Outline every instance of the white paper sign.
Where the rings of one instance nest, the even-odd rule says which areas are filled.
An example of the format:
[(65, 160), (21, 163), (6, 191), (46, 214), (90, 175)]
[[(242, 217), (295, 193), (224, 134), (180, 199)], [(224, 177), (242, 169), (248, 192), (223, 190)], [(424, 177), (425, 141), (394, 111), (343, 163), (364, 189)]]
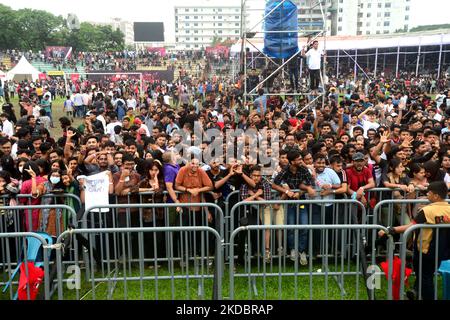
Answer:
[[(109, 206), (109, 177), (106, 172), (102, 172), (96, 175), (88, 176), (80, 176), (77, 178), (78, 180), (83, 179), (85, 180), (85, 205), (86, 209), (94, 207)], [(109, 208), (105, 208), (100, 210), (103, 212), (109, 212)], [(91, 212), (99, 212), (100, 209), (95, 209)]]

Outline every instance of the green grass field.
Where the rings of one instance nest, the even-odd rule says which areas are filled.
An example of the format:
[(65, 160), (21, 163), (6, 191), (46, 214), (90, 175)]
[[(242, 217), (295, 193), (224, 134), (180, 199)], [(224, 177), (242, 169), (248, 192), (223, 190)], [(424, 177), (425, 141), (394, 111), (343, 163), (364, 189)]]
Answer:
[[(215, 269), (204, 266), (203, 272), (198, 272), (205, 278), (191, 279), (194, 274), (192, 265), (188, 273), (175, 266), (174, 273), (170, 273), (166, 267), (162, 266), (157, 271), (146, 266), (141, 274), (138, 264), (134, 265), (131, 272), (127, 272), (126, 277), (120, 263), (119, 268), (115, 269), (111, 266), (109, 277), (106, 268), (104, 273), (100, 270), (95, 273), (95, 279), (101, 279), (105, 281), (86, 281), (86, 272), (82, 268), (81, 275), (81, 287), (79, 291), (68, 289), (64, 282), (63, 287), (63, 300), (210, 300), (213, 295), (213, 283), (212, 276)], [(234, 300), (369, 300), (363, 275), (346, 275), (341, 279), (340, 275), (333, 276), (325, 274), (324, 270), (320, 273), (316, 272), (322, 265), (313, 264), (313, 275), (283, 276), (277, 273), (281, 270), (285, 273), (308, 273), (308, 267), (300, 267), (296, 268), (290, 263), (285, 268), (279, 269), (275, 261), (273, 266), (267, 265), (266, 271), (260, 267), (259, 273), (256, 266), (251, 272), (261, 275), (257, 277), (249, 277), (242, 268), (235, 269), (239, 276), (234, 276)], [(222, 297), (225, 301), (230, 299), (230, 276), (227, 264), (222, 280)], [(375, 300), (387, 300), (387, 280), (382, 274), (380, 280), (380, 288), (375, 290)], [(122, 278), (139, 277), (155, 277), (159, 279), (145, 280), (126, 280)], [(438, 277), (438, 297), (442, 298), (442, 287), (441, 278)], [(10, 292), (0, 294), (0, 300), (9, 300)], [(184, 275), (185, 279), (171, 279), (172, 275)], [(411, 286), (414, 282), (414, 276), (408, 280)], [(58, 299), (57, 291), (51, 299)], [(351, 265), (350, 271), (355, 271), (355, 265)], [(331, 272), (334, 267), (329, 267)], [(113, 280), (121, 277), (121, 280)], [(265, 273), (267, 277), (262, 277)]]

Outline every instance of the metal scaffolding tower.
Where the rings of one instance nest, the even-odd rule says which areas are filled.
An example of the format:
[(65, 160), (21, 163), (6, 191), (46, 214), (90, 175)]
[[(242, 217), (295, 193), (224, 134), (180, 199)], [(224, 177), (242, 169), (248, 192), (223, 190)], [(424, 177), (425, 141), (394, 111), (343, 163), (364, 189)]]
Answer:
[[(302, 21), (299, 25), (298, 30), (280, 31), (272, 31), (278, 33), (296, 32), (299, 39), (303, 37), (308, 37), (308, 43), (299, 44), (299, 51), (287, 59), (280, 60), (274, 59), (265, 54), (255, 43), (255, 39), (263, 39), (268, 32), (264, 30), (263, 24), (268, 16), (289, 0), (281, 0), (276, 7), (266, 14), (255, 24), (248, 26), (248, 16), (264, 12), (265, 8), (251, 8), (251, 4), (252, 0), (241, 0), (241, 48), (240, 59), (241, 73), (243, 76), (243, 92), (244, 102), (257, 95), (257, 90), (265, 85), (270, 80), (280, 77), (283, 85), (281, 95), (287, 94), (289, 92), (283, 92), (286, 73), (285, 69), (292, 60), (298, 58), (304, 48), (315, 40), (321, 38), (323, 41), (323, 52), (326, 53), (327, 25), (326, 13), (324, 7), (326, 3), (325, 0), (310, 0), (310, 4), (308, 8), (311, 16), (309, 20), (310, 28), (306, 28), (308, 21)], [(258, 60), (264, 59), (264, 63), (268, 71), (254, 88), (248, 88), (247, 80), (249, 76), (249, 68)], [(324, 59), (321, 68), (321, 83), (323, 90), (313, 101), (317, 101), (321, 96), (325, 95), (325, 86), (324, 79), (326, 79), (326, 59)], [(319, 8), (322, 19), (321, 28), (311, 29), (317, 23), (313, 22), (312, 13), (315, 8)], [(294, 92), (294, 87), (289, 94), (297, 96), (304, 96), (308, 94), (307, 90), (300, 85), (301, 90)], [(299, 80), (302, 81), (303, 67), (303, 60), (300, 61)], [(247, 55), (247, 48), (252, 48), (256, 50), (256, 54)], [(299, 5), (301, 1), (295, 0), (291, 1)], [(297, 10), (303, 10), (298, 6)], [(263, 26), (259, 30), (256, 28)]]

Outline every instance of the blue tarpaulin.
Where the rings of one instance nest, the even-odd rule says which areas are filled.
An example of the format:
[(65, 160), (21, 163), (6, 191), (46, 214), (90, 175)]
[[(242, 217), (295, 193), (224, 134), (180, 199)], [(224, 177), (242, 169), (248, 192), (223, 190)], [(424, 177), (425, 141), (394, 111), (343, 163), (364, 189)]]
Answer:
[[(270, 57), (273, 58), (287, 59), (298, 52), (298, 15), (297, 6), (291, 1), (284, 1), (277, 0), (273, 1), (268, 1), (266, 5), (265, 12), (266, 17), (264, 25), (265, 34), (264, 41), (264, 47), (263, 52)], [(270, 13), (273, 9), (274, 11)]]

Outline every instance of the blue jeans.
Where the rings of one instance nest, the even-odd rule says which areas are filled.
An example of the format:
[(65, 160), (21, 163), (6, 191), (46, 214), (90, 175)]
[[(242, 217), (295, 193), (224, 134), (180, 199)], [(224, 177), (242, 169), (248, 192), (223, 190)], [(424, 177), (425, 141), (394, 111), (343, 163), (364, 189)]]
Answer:
[[(308, 213), (305, 206), (304, 209), (297, 205), (288, 205), (287, 210), (287, 225), (308, 225)], [(289, 250), (295, 249), (295, 235), (297, 231), (298, 237), (298, 241), (297, 245), (298, 247), (298, 251), (301, 252), (306, 251), (307, 247), (307, 230), (288, 230), (287, 235), (287, 244)]]

